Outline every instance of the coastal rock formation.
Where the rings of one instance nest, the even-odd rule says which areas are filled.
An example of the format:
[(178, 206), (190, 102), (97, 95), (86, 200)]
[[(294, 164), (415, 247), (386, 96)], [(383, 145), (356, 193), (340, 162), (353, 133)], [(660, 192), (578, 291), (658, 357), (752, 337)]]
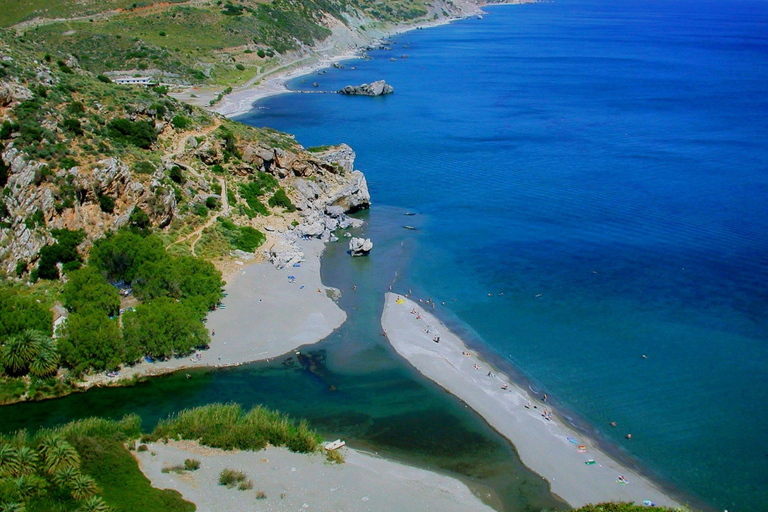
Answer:
[(350, 95), (378, 96), (383, 95), (394, 93), (394, 88), (383, 80), (379, 80), (369, 84), (363, 84), (359, 86), (355, 86), (349, 85), (338, 91), (339, 94)]
[(349, 251), (352, 256), (360, 256), (367, 255), (371, 251), (373, 247), (373, 243), (370, 239), (366, 239), (354, 237), (350, 239), (349, 246)]

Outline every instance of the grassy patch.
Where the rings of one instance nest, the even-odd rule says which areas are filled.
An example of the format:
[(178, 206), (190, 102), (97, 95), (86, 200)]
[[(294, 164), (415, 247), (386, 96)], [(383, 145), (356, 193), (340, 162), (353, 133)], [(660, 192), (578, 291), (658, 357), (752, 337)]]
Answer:
[(198, 440), (205, 445), (225, 449), (260, 450), (269, 444), (275, 446), (286, 446), (292, 451), (306, 453), (317, 451), (321, 437), (304, 421), (297, 423), (284, 414), (258, 406), (245, 413), (238, 404), (213, 404), (192, 409), (185, 410), (159, 423), (151, 437), (155, 440), (181, 437), (185, 439)]
[(156, 511), (191, 512), (196, 509), (194, 504), (184, 501), (178, 491), (155, 489), (141, 472), (136, 461), (119, 441), (108, 439), (91, 437), (77, 439), (76, 446), (81, 455), (83, 471), (94, 477), (103, 490), (103, 498), (115, 511), (134, 512), (152, 512)]
[(27, 386), (25, 381), (20, 378), (11, 378), (7, 377), (5, 378), (0, 378), (0, 405), (17, 402), (26, 391)]

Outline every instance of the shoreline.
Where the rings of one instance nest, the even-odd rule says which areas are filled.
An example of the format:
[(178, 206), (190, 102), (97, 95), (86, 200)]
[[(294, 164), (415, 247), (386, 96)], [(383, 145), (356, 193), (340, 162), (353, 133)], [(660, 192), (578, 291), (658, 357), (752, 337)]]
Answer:
[[(328, 36), (333, 47), (329, 51), (315, 47), (310, 54), (302, 59), (287, 63), (259, 77), (253, 79), (222, 98), (218, 104), (207, 108), (229, 118), (240, 116), (252, 112), (254, 103), (272, 96), (291, 93), (301, 93), (287, 88), (287, 82), (296, 78), (314, 73), (329, 67), (338, 62), (363, 58), (367, 47), (378, 45), (388, 38), (409, 31), (440, 26), (483, 13), (482, 8), (486, 4), (464, 3), (460, 14), (414, 24), (400, 24), (378, 31), (374, 31), (374, 35), (356, 34), (360, 38), (356, 43), (345, 45), (333, 40), (336, 35)], [(533, 2), (526, 0), (521, 1), (511, 1), (492, 5), (513, 5)], [(302, 61), (310, 61), (302, 65)], [(205, 106), (196, 102), (200, 106)]]
[[(638, 471), (622, 464), (600, 447), (598, 442), (577, 431), (548, 405), (532, 397), (528, 391), (500, 372), (447, 328), (439, 319), (411, 300), (391, 292), (386, 294), (381, 323), (387, 338), (395, 351), (422, 374), (467, 404), (515, 447), (523, 463), (548, 481), (552, 493), (574, 507), (606, 501), (631, 501), (641, 505), (646, 499), (660, 506), (678, 507), (683, 505)], [(627, 484), (617, 480), (621, 476), (625, 477)], [(439, 336), (439, 342), (435, 343), (433, 336)]]

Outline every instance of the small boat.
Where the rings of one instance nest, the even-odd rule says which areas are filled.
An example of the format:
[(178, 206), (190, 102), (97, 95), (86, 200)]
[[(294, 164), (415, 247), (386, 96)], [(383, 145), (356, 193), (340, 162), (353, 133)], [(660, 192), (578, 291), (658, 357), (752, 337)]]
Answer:
[(345, 441), (343, 441), (339, 439), (336, 440), (325, 444), (324, 447), (326, 450), (331, 451), (335, 450), (342, 447), (346, 445)]
[(412, 230), (416, 230), (417, 228), (412, 226), (406, 225), (402, 226), (406, 229)]
[(417, 214), (414, 212), (407, 212), (403, 215), (409, 216), (413, 216)]

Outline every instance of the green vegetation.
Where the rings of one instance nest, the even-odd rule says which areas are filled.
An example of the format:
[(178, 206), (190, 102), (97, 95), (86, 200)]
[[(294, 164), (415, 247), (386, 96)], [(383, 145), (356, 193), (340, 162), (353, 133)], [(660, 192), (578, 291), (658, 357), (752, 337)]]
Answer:
[(253, 218), (260, 214), (265, 216), (269, 215), (269, 211), (259, 198), (278, 187), (278, 183), (275, 177), (264, 172), (260, 172), (253, 177), (253, 181), (246, 183), (240, 184), (240, 196), (246, 203), (248, 207), (243, 207), (244, 212), (249, 218)]
[(82, 264), (82, 259), (77, 251), (77, 247), (83, 240), (85, 236), (82, 231), (73, 231), (62, 229), (64, 230), (52, 230), (51, 233), (58, 241), (54, 244), (43, 247), (40, 251), (40, 257), (37, 269), (37, 277), (44, 279), (59, 279), (59, 271), (57, 267), (57, 263), (62, 263), (65, 270), (76, 269)]
[(92, 418), (78, 421), (53, 429), (44, 429), (31, 436), (24, 431), (0, 437), (0, 510), (54, 511), (59, 510), (101, 510), (149, 512), (191, 512), (195, 510), (194, 504), (183, 501), (178, 492), (154, 489), (138, 468), (137, 463), (122, 443), (140, 436), (140, 419), (136, 416), (128, 416), (119, 421)]
[(246, 226), (237, 226), (231, 221), (224, 217), (218, 217), (219, 228), (227, 239), (232, 247), (247, 252), (254, 252), (256, 248), (262, 245), (266, 239), (265, 235), (252, 227)]
[[(647, 506), (641, 505), (637, 505), (627, 502), (606, 502), (608, 503), (590, 504), (576, 509), (572, 512), (646, 512), (649, 510)], [(652, 510), (659, 512), (681, 512), (688, 509), (684, 508), (680, 509), (680, 508), (657, 507), (652, 509)]]
[(284, 208), (287, 212), (292, 212), (296, 211), (296, 207), (287, 196), (283, 188), (279, 188), (268, 201), (269, 206), (274, 207), (280, 207)]
[(238, 490), (247, 490), (253, 487), (252, 481), (248, 480), (245, 474), (241, 471), (237, 471), (229, 469), (225, 469), (220, 472), (218, 483), (231, 489), (237, 486)]
[(221, 449), (258, 450), (263, 449), (268, 444), (275, 446), (285, 446), (295, 452), (308, 453), (316, 451), (320, 445), (321, 437), (311, 429), (306, 421), (301, 421), (297, 424), (286, 415), (258, 406), (246, 412), (237, 404), (212, 404), (206, 406), (185, 410), (160, 422), (151, 436), (152, 440), (176, 438), (199, 440), (203, 444)]
[(109, 133), (113, 140), (120, 141), (126, 144), (131, 144), (139, 148), (146, 149), (150, 149), (152, 145), (156, 140), (158, 135), (153, 124), (147, 121), (133, 121), (124, 119), (115, 119), (108, 124)]

